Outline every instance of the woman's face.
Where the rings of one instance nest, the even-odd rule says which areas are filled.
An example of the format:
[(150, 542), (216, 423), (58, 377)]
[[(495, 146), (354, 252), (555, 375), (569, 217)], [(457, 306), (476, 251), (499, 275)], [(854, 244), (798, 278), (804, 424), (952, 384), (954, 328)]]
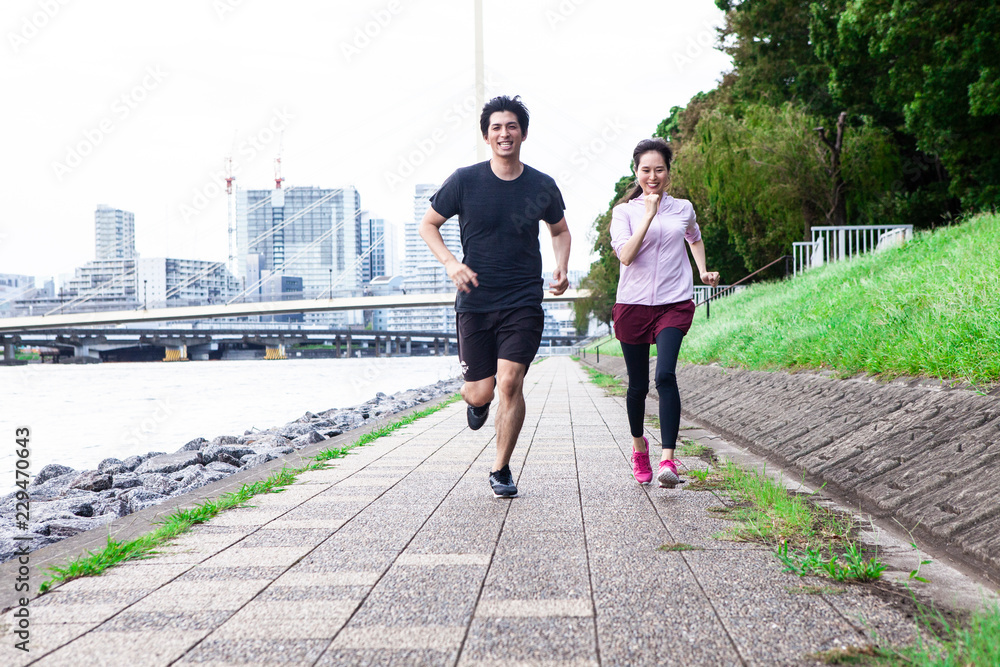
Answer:
[(637, 180), (643, 191), (643, 195), (658, 194), (663, 193), (669, 178), (666, 164), (662, 154), (654, 150), (645, 152), (640, 156), (636, 171), (637, 175)]

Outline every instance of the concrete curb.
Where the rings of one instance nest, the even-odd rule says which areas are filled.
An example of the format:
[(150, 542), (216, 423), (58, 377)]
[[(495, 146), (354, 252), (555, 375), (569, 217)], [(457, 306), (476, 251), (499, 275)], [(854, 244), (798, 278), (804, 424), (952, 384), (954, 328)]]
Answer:
[[(682, 364), (677, 371), (684, 417), (772, 461), (817, 486), (825, 484), (829, 491), (877, 518), (899, 523), (901, 527), (996, 585), (1000, 580), (1000, 507), (995, 500), (1000, 488), (1000, 472), (990, 465), (1000, 460), (1000, 397), (978, 394), (963, 388), (949, 389), (941, 383), (910, 378), (883, 384), (868, 378), (837, 379), (822, 373), (766, 372)], [(623, 359), (605, 356), (599, 366), (591, 359), (582, 360), (604, 372), (626, 378)]]
[[(235, 473), (225, 478), (201, 487), (190, 493), (170, 498), (162, 503), (117, 519), (104, 526), (86, 531), (30, 553), (30, 571), (31, 593), (25, 597), (32, 599), (39, 597), (38, 586), (50, 576), (46, 571), (48, 567), (65, 565), (69, 560), (104, 549), (109, 538), (121, 542), (135, 539), (156, 529), (157, 523), (176, 510), (190, 508), (264, 479), (285, 467), (300, 467), (321, 451), (350, 444), (363, 434), (382, 424), (395, 422), (413, 413), (432, 407), (449, 399), (452, 395), (446, 395), (387, 416), (378, 424), (373, 423), (321, 441), (253, 468)], [(17, 605), (18, 598), (26, 596), (10, 586), (0, 591), (0, 614)], [(16, 581), (20, 564), (16, 558), (0, 565), (0, 580)]]

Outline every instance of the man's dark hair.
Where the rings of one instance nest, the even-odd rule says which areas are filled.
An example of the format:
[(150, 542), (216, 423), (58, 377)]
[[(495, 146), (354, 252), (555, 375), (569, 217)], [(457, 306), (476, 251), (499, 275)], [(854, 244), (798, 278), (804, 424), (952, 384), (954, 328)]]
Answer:
[(484, 106), (481, 114), (480, 123), (483, 136), (487, 137), (491, 115), (496, 112), (510, 111), (516, 115), (523, 135), (527, 135), (529, 119), (529, 113), (518, 95), (511, 98), (507, 96), (497, 96), (488, 101)]

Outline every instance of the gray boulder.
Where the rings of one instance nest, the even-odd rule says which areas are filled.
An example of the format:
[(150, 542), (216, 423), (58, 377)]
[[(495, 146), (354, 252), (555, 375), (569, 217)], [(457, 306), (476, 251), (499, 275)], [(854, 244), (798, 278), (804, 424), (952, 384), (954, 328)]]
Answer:
[(131, 514), (140, 511), (145, 508), (156, 504), (166, 499), (168, 496), (154, 492), (144, 487), (134, 488), (123, 493), (122, 498), (127, 504), (128, 509), (127, 514)]
[(252, 447), (245, 445), (229, 444), (227, 445), (210, 445), (201, 452), (202, 463), (206, 464), (220, 459), (223, 454), (233, 459), (237, 460), (248, 454), (256, 453)]
[(308, 424), (294, 422), (283, 427), (274, 430), (274, 433), (288, 439), (293, 439), (314, 429)]
[(107, 516), (101, 517), (78, 519), (60, 519), (48, 522), (49, 536), (53, 537), (66, 538), (105, 524), (116, 517)]
[(141, 475), (142, 483), (142, 488), (161, 495), (169, 495), (178, 487), (177, 483), (166, 475), (161, 473), (147, 473)]
[(94, 516), (94, 509), (93, 504), (97, 499), (95, 494), (87, 494), (87, 497), (75, 497), (65, 498), (44, 502), (32, 502), (32, 517), (35, 521), (42, 522), (60, 518), (88, 518)]
[(99, 500), (94, 506), (95, 514), (99, 516), (110, 516), (114, 518), (125, 516), (128, 512), (128, 505), (126, 501), (118, 497), (113, 497)]
[(123, 462), (124, 468), (127, 471), (133, 471), (145, 460), (143, 456), (137, 455), (127, 457)]
[(43, 501), (53, 499), (61, 496), (68, 488), (71, 482), (76, 478), (78, 473), (75, 470), (70, 472), (47, 480), (42, 484), (35, 486), (29, 485), (29, 491), (31, 495), (32, 502)]
[(212, 440), (210, 444), (214, 446), (221, 445), (228, 445), (239, 444), (239, 437), (235, 436), (227, 435), (218, 436)]
[(136, 473), (141, 475), (147, 473), (168, 473), (180, 470), (190, 465), (200, 463), (200, 457), (198, 452), (183, 451), (172, 454), (161, 454), (148, 459), (135, 469)]
[(219, 460), (208, 463), (205, 467), (208, 470), (222, 473), (227, 475), (237, 471), (239, 468), (239, 461), (236, 459), (232, 459), (235, 463), (226, 462)]
[(128, 470), (128, 469), (124, 462), (116, 458), (106, 458), (99, 463), (97, 467), (97, 472), (101, 473), (105, 473), (113, 475)]
[(105, 474), (95, 471), (85, 471), (72, 480), (69, 487), (81, 489), (89, 491), (99, 492), (112, 488), (112, 476), (109, 474)]
[(224, 464), (231, 465), (238, 468), (240, 465), (240, 459), (223, 452), (218, 455), (217, 460), (211, 463), (219, 463)]
[(310, 444), (312, 444), (323, 441), (325, 439), (321, 434), (314, 430), (310, 430), (309, 432), (297, 437), (290, 442), (291, 446), (295, 448), (300, 448)]
[(199, 437), (190, 441), (181, 447), (177, 452), (190, 451), (196, 451), (203, 448), (208, 442), (205, 438)]
[(247, 442), (247, 446), (251, 446), (254, 450), (258, 452), (263, 449), (269, 448), (286, 446), (289, 442), (289, 438), (286, 438), (280, 435), (270, 434), (265, 434), (252, 441)]
[(241, 459), (241, 469), (247, 469), (252, 468), (273, 460), (279, 456), (275, 450), (268, 450), (260, 453), (248, 455)]
[(29, 486), (38, 486), (53, 478), (65, 475), (69, 473), (76, 472), (73, 468), (58, 464), (53, 463), (45, 466), (37, 473)]
[(141, 486), (143, 482), (141, 477), (137, 474), (132, 472), (122, 472), (124, 473), (114, 474), (112, 478), (112, 486), (116, 489), (127, 489)]

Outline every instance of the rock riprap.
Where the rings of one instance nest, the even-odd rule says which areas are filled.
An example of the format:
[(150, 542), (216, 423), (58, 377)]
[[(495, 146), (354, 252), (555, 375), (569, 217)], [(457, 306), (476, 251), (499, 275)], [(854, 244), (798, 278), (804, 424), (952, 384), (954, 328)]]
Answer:
[(174, 453), (156, 452), (130, 456), (124, 459), (106, 458), (97, 464), (96, 469), (80, 471), (61, 464), (48, 464), (36, 473), (28, 488), (30, 496), (30, 521), (27, 533), (15, 528), (16, 491), (0, 499), (0, 563), (10, 560), (16, 553), (14, 535), (32, 537), (30, 549), (34, 550), (191, 491), (239, 471), (257, 466), (306, 446), (380, 420), (387, 416), (456, 391), (462, 382), (454, 379), (388, 396), (381, 392), (362, 405), (316, 413), (308, 412), (298, 419), (283, 426), (245, 432), (242, 436), (223, 435), (210, 440), (200, 437), (185, 444)]

